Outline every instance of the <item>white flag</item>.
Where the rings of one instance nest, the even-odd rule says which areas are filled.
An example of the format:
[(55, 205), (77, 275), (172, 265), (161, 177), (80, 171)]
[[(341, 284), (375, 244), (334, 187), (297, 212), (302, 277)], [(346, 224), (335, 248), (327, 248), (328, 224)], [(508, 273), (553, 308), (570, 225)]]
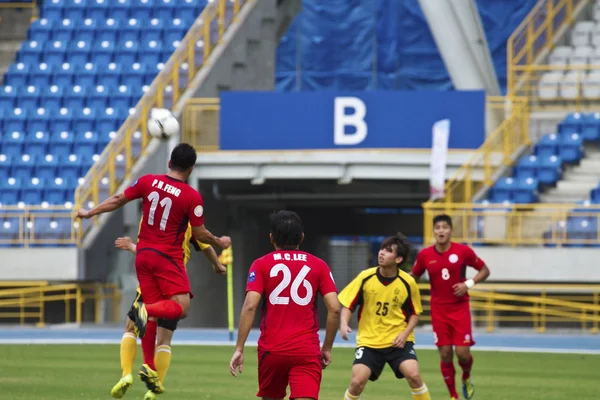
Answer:
[(445, 180), (448, 149), (448, 143), (450, 131), (450, 119), (444, 119), (434, 123), (432, 131), (432, 149), (430, 165), (430, 200), (435, 200), (444, 197)]

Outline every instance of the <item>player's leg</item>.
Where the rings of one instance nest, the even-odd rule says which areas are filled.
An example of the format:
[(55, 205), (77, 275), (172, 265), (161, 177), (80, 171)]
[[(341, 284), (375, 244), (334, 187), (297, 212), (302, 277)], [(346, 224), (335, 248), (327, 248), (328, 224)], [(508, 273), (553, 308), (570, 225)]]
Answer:
[(456, 371), (453, 362), (453, 329), (452, 324), (449, 318), (451, 318), (446, 309), (439, 306), (431, 305), (431, 313), (434, 341), (438, 349), (440, 356), (440, 368), (442, 376), (452, 399), (458, 399), (458, 394), (456, 390), (456, 384), (455, 379)]
[(475, 390), (471, 378), (471, 371), (473, 363), (473, 358), (470, 349), (475, 343), (472, 334), (472, 328), (470, 310), (467, 304), (466, 306), (456, 310), (454, 314), (454, 347), (457, 358), (462, 370), (462, 388), (463, 394), (466, 399), (471, 399), (474, 395)]
[(427, 387), (421, 379), (418, 362), (413, 342), (407, 342), (403, 348), (396, 348), (390, 349), (390, 353), (388, 356), (388, 362), (398, 379), (405, 378), (411, 390), (413, 400), (431, 400), (430, 394)]
[(164, 383), (171, 361), (171, 342), (174, 331), (177, 327), (178, 320), (159, 320), (158, 323), (159, 328), (158, 329), (157, 346), (155, 356), (155, 363), (160, 380)]
[(258, 377), (259, 389), (256, 396), (260, 397), (264, 400), (283, 400), (286, 395), (286, 391), (289, 381), (288, 375), (291, 365), (289, 357), (258, 351)]
[(146, 308), (148, 315), (165, 320), (178, 320), (186, 317), (188, 313), (191, 296), (191, 292), (188, 277), (184, 266), (177, 263), (167, 256), (160, 256), (152, 254), (160, 263), (160, 268), (154, 268), (153, 275), (160, 288), (163, 298), (155, 302), (146, 301)]
[(385, 365), (385, 358), (378, 350), (365, 347), (358, 347), (355, 352), (355, 358), (353, 362), (352, 372), (352, 376), (350, 384), (344, 395), (344, 400), (358, 400), (367, 384), (368, 380), (374, 381), (377, 380)]
[(293, 357), (293, 364), (288, 373), (290, 389), (290, 400), (318, 400), (322, 375), (322, 368), (320, 356), (313, 356), (311, 357)]
[(134, 306), (142, 296), (139, 289), (127, 315), (127, 319), (125, 329), (120, 346), (120, 357), (122, 372), (122, 376), (118, 383), (111, 389), (111, 396), (115, 398), (122, 398), (133, 383), (132, 371), (137, 351), (137, 336), (135, 332), (135, 326), (134, 322), (135, 318)]

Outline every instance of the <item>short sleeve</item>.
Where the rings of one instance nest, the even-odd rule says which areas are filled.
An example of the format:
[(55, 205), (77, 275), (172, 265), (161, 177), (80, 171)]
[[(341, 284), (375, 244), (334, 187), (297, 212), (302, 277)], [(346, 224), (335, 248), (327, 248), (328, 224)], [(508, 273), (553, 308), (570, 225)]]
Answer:
[(145, 184), (147, 180), (148, 175), (144, 175), (131, 184), (124, 192), (125, 197), (130, 201), (144, 197), (144, 190)]
[(319, 293), (323, 296), (333, 292), (337, 292), (337, 290), (333, 276), (330, 269), (327, 264), (323, 263), (323, 265), (321, 269), (321, 273), (319, 285)]
[(410, 279), (409, 282), (408, 280), (411, 293), (411, 304), (414, 314), (418, 315), (422, 314), (423, 311), (419, 288), (417, 284), (414, 279)]
[(265, 289), (265, 283), (261, 268), (259, 262), (255, 261), (251, 266), (249, 271), (246, 288), (246, 293), (250, 291), (254, 291), (259, 293), (263, 296)]
[(190, 187), (189, 194), (190, 192), (189, 208), (188, 212), (189, 224), (193, 227), (198, 227), (204, 225), (204, 215), (203, 200), (200, 193)]
[(411, 273), (413, 276), (418, 277), (422, 276), (425, 273), (426, 269), (425, 264), (423, 260), (423, 251), (419, 252), (417, 256), (413, 267)]
[(473, 249), (468, 246), (464, 247), (465, 251), (464, 258), (464, 263), (468, 266), (470, 266), (477, 270), (481, 270), (485, 265), (485, 263), (482, 259), (477, 256), (473, 250)]
[(344, 307), (354, 311), (358, 306), (362, 304), (362, 280), (361, 275), (359, 275), (345, 287), (339, 295), (338, 298), (340, 302)]

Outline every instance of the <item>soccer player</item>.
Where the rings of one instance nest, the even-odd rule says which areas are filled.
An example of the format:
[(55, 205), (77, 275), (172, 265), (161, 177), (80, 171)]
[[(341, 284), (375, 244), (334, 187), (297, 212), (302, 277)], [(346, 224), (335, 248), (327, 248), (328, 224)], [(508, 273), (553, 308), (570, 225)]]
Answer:
[(183, 263), (182, 247), (188, 222), (192, 227), (192, 234), (199, 241), (223, 248), (231, 246), (231, 239), (226, 236), (217, 238), (204, 227), (204, 209), (201, 195), (186, 183), (196, 163), (196, 152), (190, 144), (181, 143), (173, 149), (169, 163), (169, 173), (165, 175), (144, 175), (123, 192), (112, 196), (90, 210), (80, 209), (76, 215), (80, 218), (89, 218), (104, 213), (113, 211), (136, 199), (142, 199), (143, 213), (143, 222), (139, 232), (136, 259), (136, 271), (138, 280), (144, 299), (136, 303), (134, 307), (135, 326), (142, 341), (144, 363), (138, 374), (149, 390), (156, 394), (164, 393), (164, 388), (159, 379), (154, 362), (157, 326), (156, 321), (147, 318), (174, 320), (185, 318), (188, 312), (191, 295), (189, 281)]
[[(257, 308), (263, 297), (261, 331), (258, 346), (258, 374), (259, 390), (256, 396), (266, 400), (283, 400), (289, 383), (291, 393), (289, 399), (302, 400), (318, 400), (322, 371), (331, 363), (331, 350), (339, 322), (340, 308), (335, 284), (328, 265), (322, 260), (298, 249), (304, 238), (302, 221), (296, 213), (289, 211), (280, 211), (270, 215), (270, 241), (276, 250), (256, 260), (250, 268), (247, 283), (245, 301), (241, 311), (236, 348), (230, 363), (230, 372), (235, 378), (236, 370), (242, 373), (244, 360), (244, 346), (252, 326)], [(322, 294), (327, 310), (326, 335), (321, 349), (318, 332), (319, 328), (316, 305), (317, 293)]]
[[(138, 285), (136, 297), (129, 312), (124, 334), (121, 341), (120, 352), (122, 371), (122, 377), (110, 392), (114, 398), (122, 398), (133, 383), (132, 370), (137, 350), (137, 336), (135, 332), (135, 315), (134, 306), (138, 301), (142, 301), (141, 292)], [(178, 320), (158, 320), (157, 343), (155, 358), (155, 363), (160, 381), (164, 383), (165, 378), (171, 362), (171, 342), (174, 331), (177, 327)], [(190, 243), (197, 252), (201, 250), (211, 263), (214, 272), (221, 275), (226, 274), (226, 268), (221, 264), (215, 251), (212, 247), (196, 240), (192, 237), (191, 226), (188, 225), (185, 236), (183, 248), (185, 266), (191, 257)], [(120, 237), (115, 242), (116, 247), (136, 254), (136, 246), (129, 237)], [(143, 400), (153, 400), (157, 396), (149, 390)]]
[(364, 270), (342, 290), (338, 298), (343, 307), (340, 326), (341, 339), (347, 340), (351, 329), (348, 325), (353, 311), (359, 307), (357, 337), (357, 347), (353, 364), (351, 381), (343, 400), (358, 400), (365, 388), (368, 380), (377, 381), (387, 362), (398, 379), (405, 378), (412, 392), (412, 399), (417, 400), (430, 400), (430, 395), (427, 387), (421, 379), (414, 344), (415, 340), (413, 331), (419, 320), (422, 308), (419, 290), (413, 278), (399, 267), (409, 254), (410, 245), (406, 237), (399, 233), (395, 236), (389, 237), (382, 242), (378, 255), (378, 266)]
[[(469, 347), (475, 344), (472, 334), (471, 318), (468, 291), (475, 285), (487, 279), (490, 274), (488, 267), (474, 252), (469, 246), (452, 242), (452, 219), (447, 215), (438, 215), (433, 220), (435, 245), (423, 249), (418, 255), (411, 273), (417, 279), (427, 270), (431, 287), (431, 314), (434, 340), (440, 354), (442, 375), (447, 386), (452, 399), (458, 399), (455, 383), (455, 368), (453, 362), (453, 353), (455, 352), (462, 370), (462, 384), (463, 394), (466, 399), (471, 399), (474, 394), (474, 388), (470, 376), (473, 360)], [(479, 271), (473, 279), (466, 279), (466, 269), (468, 265)]]

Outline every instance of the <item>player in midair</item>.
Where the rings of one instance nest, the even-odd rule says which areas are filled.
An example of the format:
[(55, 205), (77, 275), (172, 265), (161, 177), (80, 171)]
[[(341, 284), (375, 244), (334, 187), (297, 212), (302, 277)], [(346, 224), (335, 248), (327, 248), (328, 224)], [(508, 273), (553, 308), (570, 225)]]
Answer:
[[(137, 350), (137, 336), (135, 332), (135, 304), (143, 299), (138, 285), (137, 294), (131, 307), (120, 347), (120, 355), (122, 371), (122, 376), (118, 383), (111, 389), (111, 395), (115, 398), (122, 398), (133, 383), (132, 370)], [(171, 342), (173, 334), (177, 327), (178, 320), (158, 320), (157, 339), (157, 344), (155, 358), (155, 364), (160, 381), (164, 383), (165, 378), (171, 362)], [(220, 262), (215, 250), (209, 245), (200, 242), (193, 238), (191, 228), (188, 224), (182, 250), (184, 254), (184, 263), (186, 267), (191, 255), (190, 245), (197, 251), (202, 251), (205, 256), (211, 264), (214, 272), (221, 275), (226, 274), (226, 269)], [(128, 237), (120, 237), (115, 242), (116, 247), (136, 254), (136, 244)], [(145, 395), (144, 400), (153, 400), (157, 396), (149, 390)]]
[(184, 267), (182, 247), (188, 224), (192, 226), (192, 234), (198, 241), (226, 249), (232, 244), (228, 236), (217, 238), (204, 227), (204, 212), (202, 196), (185, 182), (191, 174), (196, 162), (196, 152), (190, 144), (181, 143), (174, 148), (171, 154), (168, 174), (156, 175), (144, 175), (123, 192), (112, 196), (90, 210), (80, 209), (76, 215), (80, 218), (88, 218), (120, 208), (132, 200), (142, 199), (143, 220), (138, 237), (136, 260), (136, 272), (144, 301), (137, 302), (134, 308), (135, 325), (142, 342), (144, 363), (138, 374), (149, 390), (156, 394), (164, 393), (164, 388), (158, 376), (154, 362), (156, 342), (157, 324), (155, 320), (177, 320), (187, 317), (191, 295), (188, 277)]
[[(423, 249), (418, 255), (411, 273), (417, 280), (427, 270), (431, 287), (431, 316), (435, 343), (438, 348), (441, 360), (440, 369), (452, 399), (458, 399), (455, 383), (455, 368), (453, 362), (453, 357), (455, 352), (462, 370), (462, 384), (463, 394), (466, 399), (471, 399), (474, 394), (474, 387), (471, 380), (471, 369), (474, 361), (469, 348), (475, 344), (473, 339), (468, 291), (475, 285), (484, 281), (489, 277), (490, 272), (484, 261), (479, 258), (469, 246), (457, 243), (451, 241), (452, 233), (452, 219), (447, 215), (438, 215), (433, 220), (435, 245)], [(478, 271), (473, 279), (466, 279), (466, 270), (469, 265)]]
[[(302, 221), (296, 213), (289, 211), (280, 211), (270, 215), (270, 241), (276, 250), (254, 261), (249, 271), (245, 301), (241, 311), (236, 349), (230, 362), (230, 372), (234, 376), (243, 370), (245, 344), (253, 323), (256, 311), (263, 299), (260, 337), (258, 344), (258, 374), (259, 390), (256, 396), (266, 400), (283, 400), (286, 395), (286, 387), (290, 386), (290, 399), (301, 400), (318, 400), (322, 371), (331, 361), (331, 350), (339, 322), (340, 308), (335, 284), (328, 265), (322, 260), (298, 249), (304, 238)], [(326, 336), (320, 348), (318, 318), (316, 306), (317, 292), (322, 294), (327, 310)]]
[(344, 340), (348, 340), (348, 335), (351, 331), (349, 324), (352, 312), (358, 309), (357, 347), (353, 364), (351, 382), (344, 395), (344, 400), (359, 400), (369, 380), (376, 381), (387, 363), (398, 379), (405, 378), (410, 388), (413, 400), (431, 400), (430, 394), (427, 387), (420, 377), (419, 367), (414, 346), (414, 329), (418, 323), (422, 308), (419, 289), (413, 278), (399, 267), (409, 254), (410, 244), (404, 235), (399, 233), (382, 241), (378, 256), (378, 266), (364, 270), (340, 292), (339, 299), (343, 307), (339, 332)]

